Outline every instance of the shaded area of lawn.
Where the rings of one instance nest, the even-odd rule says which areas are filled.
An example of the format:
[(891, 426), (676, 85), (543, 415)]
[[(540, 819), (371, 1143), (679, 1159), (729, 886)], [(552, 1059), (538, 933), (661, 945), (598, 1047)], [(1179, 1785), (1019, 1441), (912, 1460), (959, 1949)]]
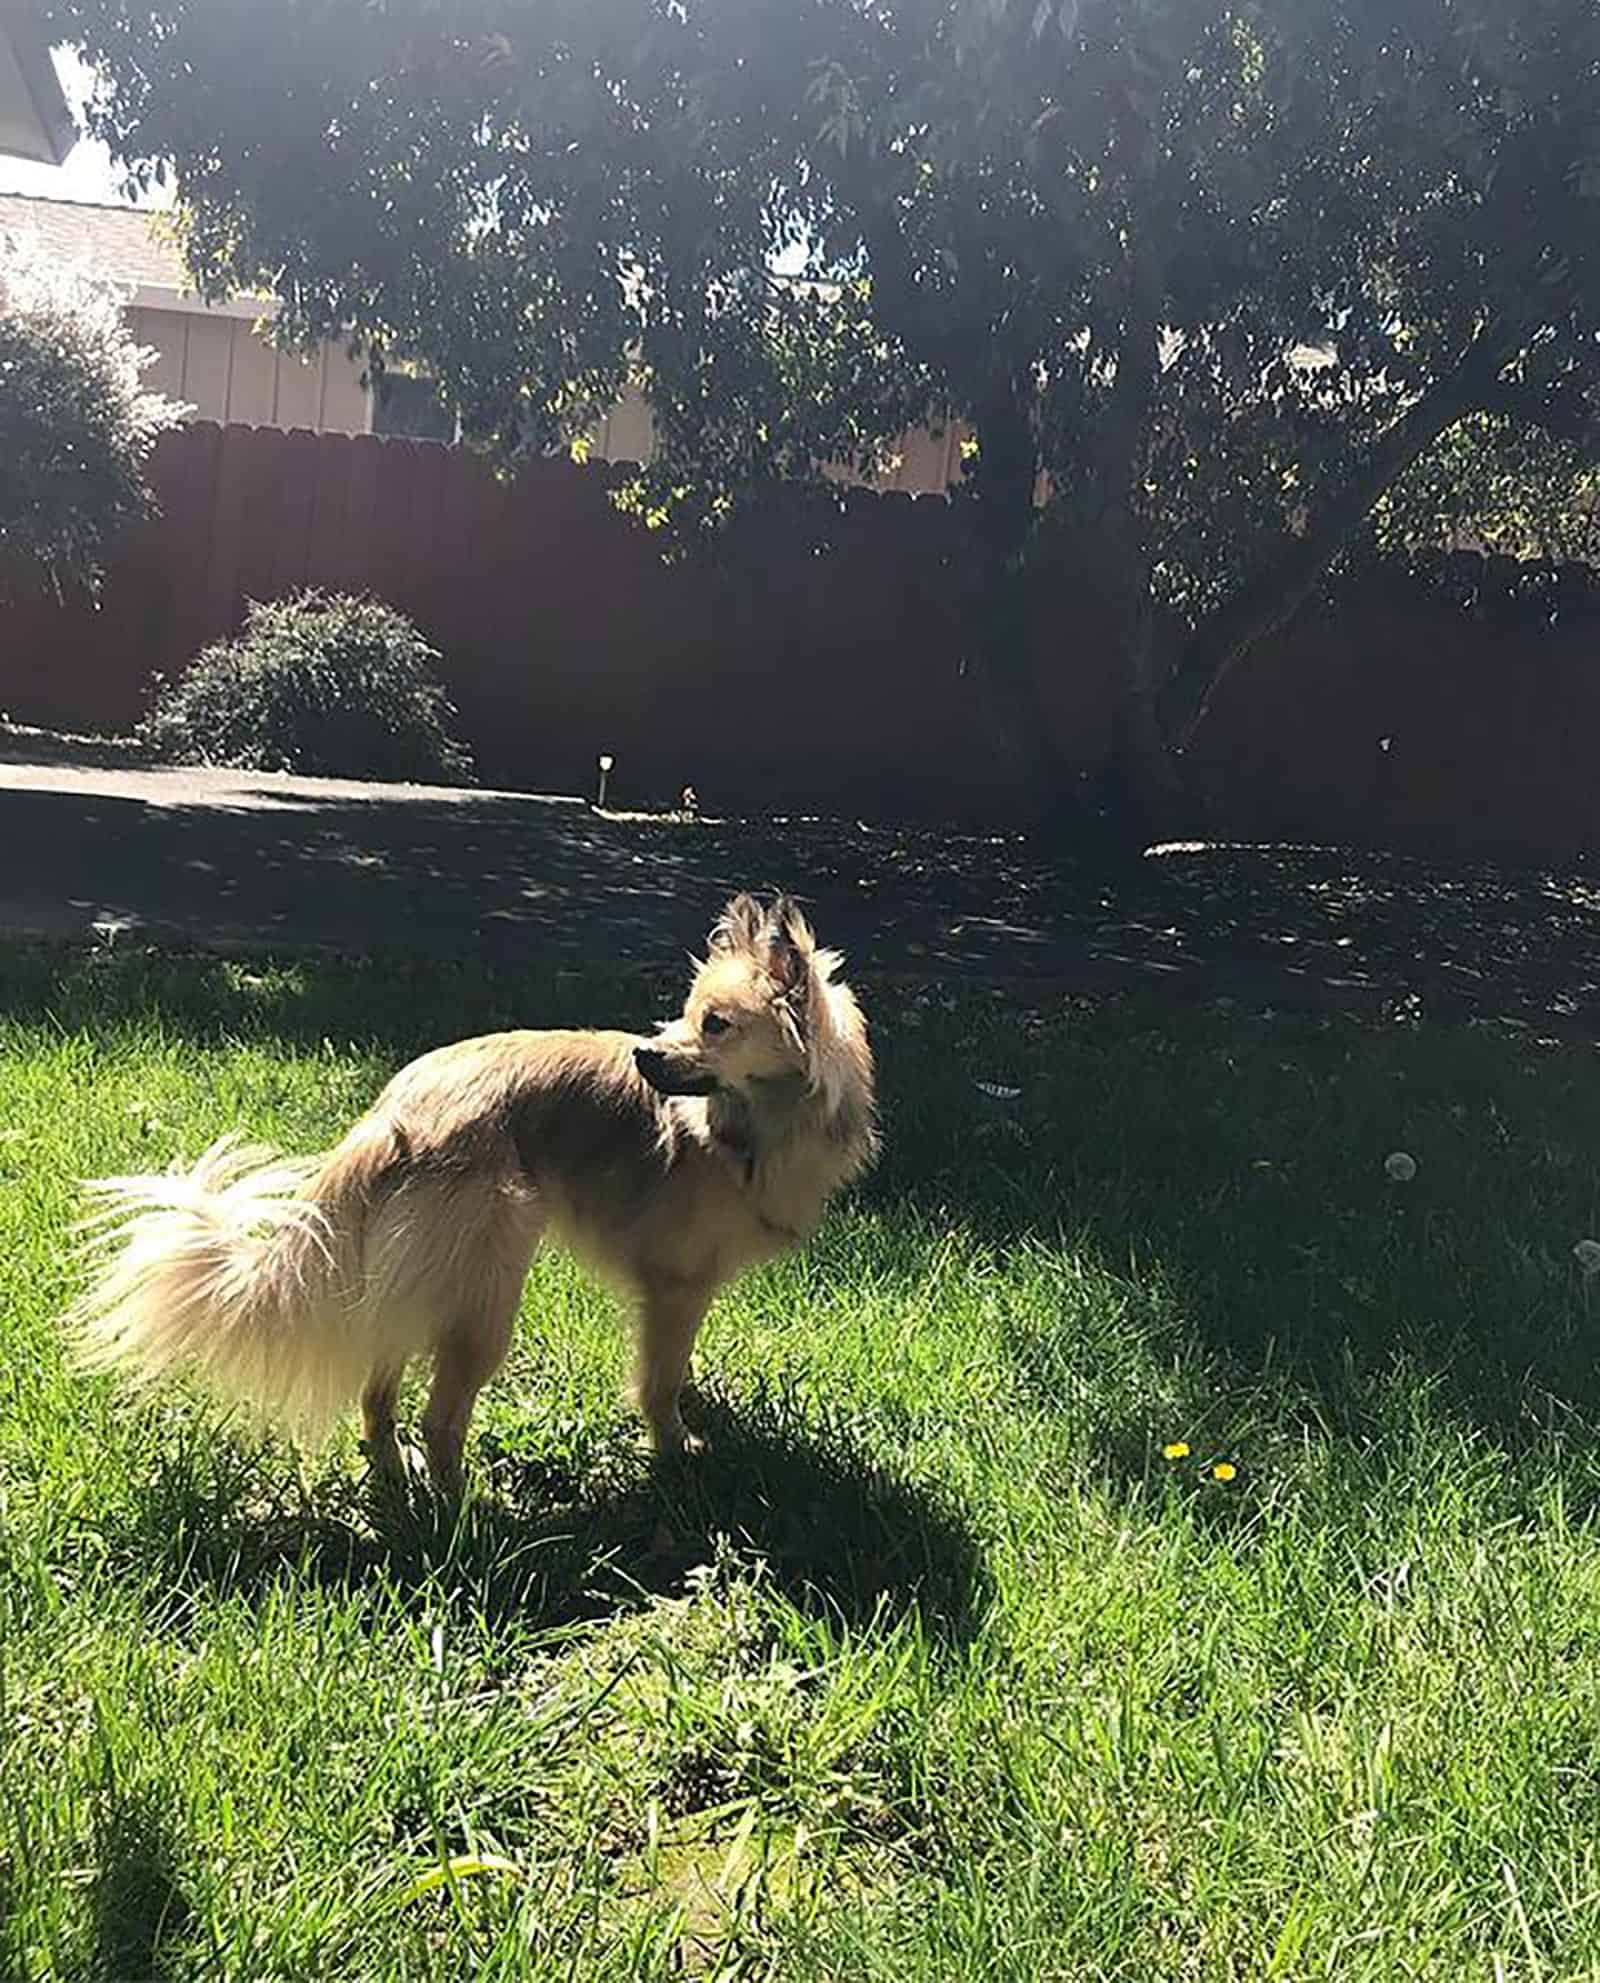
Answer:
[[(1372, 1022), (1226, 1007), (1174, 1012), (1151, 998), (1080, 1003), (1030, 1015), (998, 995), (974, 1008), (931, 994), (911, 1033), (892, 1032), (883, 1059), (900, 1159), (865, 1188), (870, 1201), (888, 1206), (903, 1190), (934, 1220), (958, 1222), (1008, 1252), (1019, 1244), (1072, 1245), (1127, 1282), (1126, 1329), (1202, 1357), (1205, 1414), (1226, 1423), (1228, 1386), (1247, 1399), (1259, 1382), (1305, 1385), (1322, 1428), (1360, 1445), (1370, 1431), (1375, 1400), (1403, 1368), (1473, 1426), (1513, 1445), (1568, 1433), (1587, 1454), (1600, 1410), (1600, 1293), (1572, 1249), (1600, 1232), (1600, 1062), (1588, 1045), (1562, 1044), (1509, 1027), (1423, 1023), (1402, 1012)], [(1081, 1315), (1018, 1314), (1009, 1332), (1020, 1371), (1042, 1396), (1059, 1387), (1054, 1337), (1077, 1343)], [(1109, 1442), (1147, 1464), (1160, 1427), (1141, 1413)], [(931, 1093), (914, 1070), (932, 1064), (948, 1070), (946, 1094)], [(972, 1073), (1019, 1094), (999, 1102), (971, 1089)], [(1385, 1167), (1396, 1152), (1412, 1158), (1415, 1176), (1398, 1183)]]

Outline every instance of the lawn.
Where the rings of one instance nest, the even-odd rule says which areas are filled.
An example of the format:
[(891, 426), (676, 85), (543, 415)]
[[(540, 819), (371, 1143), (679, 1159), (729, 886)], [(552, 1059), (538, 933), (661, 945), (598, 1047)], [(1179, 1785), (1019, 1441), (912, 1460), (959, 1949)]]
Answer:
[(139, 1405), (64, 1368), (52, 1320), (73, 1289), (67, 1244), (80, 1174), (163, 1164), (237, 1121), (296, 1150), (324, 1145), (416, 1046), (510, 1021), (649, 1020), (677, 988), (636, 978), (6, 952), (0, 968), (0, 1978), (1026, 1978), (1600, 1976), (1600, 1398), (1591, 1282), (1573, 1246), (1599, 1232), (1600, 1059), (1524, 1032), (1087, 1001), (1032, 1014), (989, 992), (867, 993), (880, 1040), (886, 1158), (810, 1248), (724, 1298), (702, 1344), (704, 1458), (653, 1475), (619, 1395), (627, 1348), (613, 1305), (555, 1255), (535, 1266), (516, 1355), (477, 1415), (466, 1510), (372, 1514), (350, 1432), (312, 1462), (171, 1392)]

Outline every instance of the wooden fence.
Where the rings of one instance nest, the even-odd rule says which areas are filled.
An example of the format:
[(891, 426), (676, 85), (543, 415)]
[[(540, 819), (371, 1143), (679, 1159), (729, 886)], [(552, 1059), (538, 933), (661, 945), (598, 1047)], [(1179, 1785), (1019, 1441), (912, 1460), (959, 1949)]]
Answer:
[[(837, 500), (798, 496), (752, 514), (712, 553), (668, 565), (657, 538), (617, 513), (608, 496), (618, 470), (543, 461), (502, 482), (469, 453), (438, 444), (195, 424), (163, 437), (153, 469), (161, 513), (118, 548), (98, 607), (33, 594), (0, 610), (0, 708), (16, 720), (75, 730), (125, 731), (145, 708), (152, 672), (171, 670), (240, 623), (245, 602), (310, 585), (372, 591), (413, 616), (443, 653), (445, 679), (487, 783), (587, 793), (600, 751), (614, 755), (616, 802), (661, 802), (692, 782), (707, 807), (1004, 820), (1013, 808), (963, 666), (964, 557), (960, 511), (942, 500), (850, 492)], [(1600, 843), (1592, 746), (1600, 720), (1600, 608), (1587, 581), (1560, 612), (1504, 619), (1420, 592), (1381, 585), (1302, 625), (1231, 680), (1201, 734), (1192, 766), (1209, 830), (1573, 857)], [(1103, 760), (1110, 734), (1109, 645), (1085, 574), (1047, 573), (1035, 598), (1033, 644), (1047, 711), (1070, 761), (1089, 771)], [(795, 511), (823, 500), (824, 550)]]
[(247, 599), (275, 597), (303, 585), (369, 590), (413, 616), (443, 653), (447, 683), (486, 780), (524, 788), (588, 790), (599, 751), (615, 755), (619, 798), (661, 798), (692, 782), (708, 805), (983, 810), (1002, 801), (961, 672), (956, 531), (948, 503), (850, 492), (829, 519), (832, 550), (822, 557), (798, 550), (792, 509), (752, 517), (717, 553), (668, 566), (659, 539), (617, 512), (607, 493), (622, 470), (540, 461), (512, 481), (497, 480), (472, 453), (439, 444), (195, 424), (164, 437), (153, 465), (160, 517), (132, 533), (113, 561), (99, 609), (34, 596), (0, 614), (0, 703), (15, 719), (75, 729), (126, 729), (146, 706), (152, 672), (175, 670), (204, 644), (237, 628)]

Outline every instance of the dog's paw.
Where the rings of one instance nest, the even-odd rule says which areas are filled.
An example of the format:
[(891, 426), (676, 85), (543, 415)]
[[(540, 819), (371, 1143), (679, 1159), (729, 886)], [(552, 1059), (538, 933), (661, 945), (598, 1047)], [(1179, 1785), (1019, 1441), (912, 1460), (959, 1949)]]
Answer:
[(707, 1445), (703, 1438), (689, 1431), (680, 1421), (669, 1427), (653, 1428), (649, 1435), (649, 1446), (654, 1457), (662, 1462), (703, 1454)]

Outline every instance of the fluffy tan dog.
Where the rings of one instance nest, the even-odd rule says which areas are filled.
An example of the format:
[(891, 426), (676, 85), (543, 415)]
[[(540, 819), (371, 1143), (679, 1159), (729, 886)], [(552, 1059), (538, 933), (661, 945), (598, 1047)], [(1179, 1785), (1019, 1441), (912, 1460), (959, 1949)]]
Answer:
[(187, 1366), (226, 1398), (250, 1401), (315, 1436), (359, 1395), (369, 1455), (380, 1470), (399, 1471), (394, 1401), (410, 1358), (431, 1356), (434, 1377), (422, 1424), (432, 1477), (447, 1492), (459, 1488), (464, 1443), (476, 1396), (505, 1358), (531, 1257), (547, 1232), (565, 1243), (638, 1305), (637, 1399), (659, 1452), (687, 1445), (678, 1399), (707, 1305), (723, 1283), (811, 1234), (833, 1193), (862, 1170), (876, 1151), (872, 1058), (859, 1005), (793, 905), (738, 896), (716, 924), (681, 1017), (648, 1039), (606, 1031), (512, 1031), (426, 1053), (401, 1071), (331, 1153), (299, 1163), (224, 1138), (186, 1171), (101, 1180), (95, 1277), (70, 1315), (85, 1363), (149, 1380)]

